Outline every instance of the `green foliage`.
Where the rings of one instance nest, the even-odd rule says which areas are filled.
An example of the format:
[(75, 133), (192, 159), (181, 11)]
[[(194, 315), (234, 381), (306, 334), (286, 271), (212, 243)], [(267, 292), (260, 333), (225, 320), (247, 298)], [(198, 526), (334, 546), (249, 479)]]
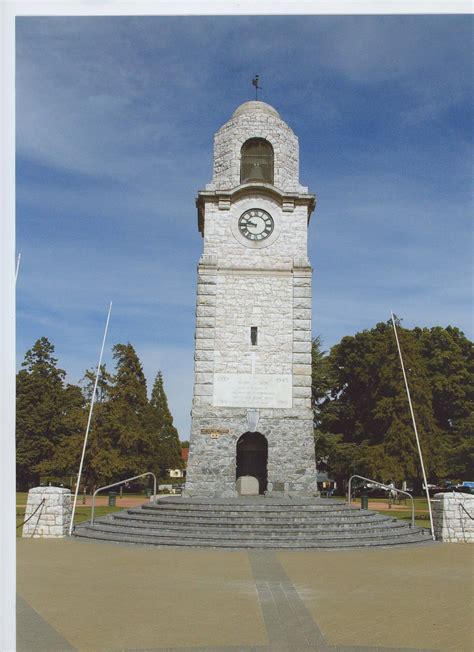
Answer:
[[(101, 485), (150, 471), (166, 476), (166, 468), (181, 468), (179, 438), (169, 409), (161, 372), (157, 376), (150, 401), (148, 401), (146, 383), (141, 364), (132, 344), (118, 344), (113, 347), (116, 373), (110, 374), (102, 364), (99, 376), (95, 401), (84, 462), (81, 487), (86, 486), (90, 491)], [(41, 338), (26, 355), (22, 370), (17, 374), (17, 452), (19, 485), (25, 488), (38, 483), (40, 473), (56, 477), (76, 475), (79, 467), (96, 375), (95, 370), (87, 370), (81, 383), (82, 388), (64, 383), (65, 372), (57, 367), (57, 361), (53, 356), (54, 348), (46, 338)]]
[[(421, 486), (421, 472), (410, 412), (392, 325), (388, 322), (352, 336), (345, 337), (326, 355), (321, 353), (319, 340), (313, 341), (313, 402), (316, 451), (320, 466), (326, 466), (337, 479), (346, 480), (353, 472), (381, 481), (411, 481), (418, 490)], [(401, 346), (428, 478), (435, 481), (447, 475), (467, 478), (473, 474), (473, 446), (472, 441), (474, 404), (472, 343), (455, 327), (405, 330), (398, 323), (397, 330)]]
[(153, 388), (147, 416), (146, 427), (152, 441), (154, 469), (161, 478), (166, 477), (168, 468), (182, 468), (181, 449), (178, 433), (173, 424), (173, 419), (170, 411), (168, 405), (167, 397), (164, 389), (162, 373), (159, 371), (156, 377)]
[(62, 440), (75, 435), (81, 430), (83, 423), (83, 397), (78, 387), (64, 384), (65, 371), (57, 367), (57, 359), (53, 357), (54, 346), (44, 337), (35, 342), (34, 346), (26, 353), (22, 368), (17, 375), (17, 406), (16, 429), (17, 463), (17, 480), (19, 485), (26, 488), (38, 483), (40, 473), (44, 470), (41, 465), (53, 457), (56, 449)]

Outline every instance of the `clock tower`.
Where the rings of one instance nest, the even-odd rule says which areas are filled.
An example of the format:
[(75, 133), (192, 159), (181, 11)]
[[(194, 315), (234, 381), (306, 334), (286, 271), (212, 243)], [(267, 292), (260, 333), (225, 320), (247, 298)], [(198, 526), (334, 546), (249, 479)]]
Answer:
[(299, 140), (273, 107), (261, 101), (250, 101), (241, 105), (215, 135), (212, 182), (197, 194), (198, 227), (203, 237), (203, 252), (198, 265), (195, 347), (195, 370), (191, 436), (185, 496), (233, 497), (241, 493), (257, 493), (276, 496), (286, 494), (310, 496), (317, 490), (311, 400), (311, 269), (307, 254), (307, 233), (310, 217), (315, 205), (315, 196), (299, 183)]

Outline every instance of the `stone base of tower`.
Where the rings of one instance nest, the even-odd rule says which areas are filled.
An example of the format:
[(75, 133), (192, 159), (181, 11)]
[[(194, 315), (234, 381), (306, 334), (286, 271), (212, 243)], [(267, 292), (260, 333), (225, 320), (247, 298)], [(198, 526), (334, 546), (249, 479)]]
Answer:
[(316, 495), (317, 489), (313, 428), (312, 419), (282, 418), (260, 418), (255, 432), (249, 432), (246, 410), (242, 414), (217, 420), (201, 417), (193, 417), (190, 448), (184, 497), (224, 497), (229, 498), (237, 496), (236, 479), (242, 475), (251, 475), (259, 479), (260, 493), (271, 496), (288, 495), (307, 497)]

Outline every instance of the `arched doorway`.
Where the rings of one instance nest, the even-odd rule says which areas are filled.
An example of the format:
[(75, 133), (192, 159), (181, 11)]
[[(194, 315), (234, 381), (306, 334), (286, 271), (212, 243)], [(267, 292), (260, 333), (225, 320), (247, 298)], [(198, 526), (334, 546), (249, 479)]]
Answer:
[(267, 488), (267, 470), (268, 446), (266, 438), (261, 434), (257, 432), (246, 432), (239, 438), (236, 448), (236, 479), (242, 476), (249, 475), (258, 479), (259, 483), (259, 493), (263, 494)]

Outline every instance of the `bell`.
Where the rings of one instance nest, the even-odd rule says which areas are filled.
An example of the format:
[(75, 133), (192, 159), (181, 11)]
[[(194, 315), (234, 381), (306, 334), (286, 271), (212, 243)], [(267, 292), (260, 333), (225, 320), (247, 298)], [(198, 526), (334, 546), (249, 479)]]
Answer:
[(262, 169), (261, 165), (257, 163), (254, 163), (251, 168), (249, 176), (247, 180), (250, 181), (265, 181), (265, 178)]

